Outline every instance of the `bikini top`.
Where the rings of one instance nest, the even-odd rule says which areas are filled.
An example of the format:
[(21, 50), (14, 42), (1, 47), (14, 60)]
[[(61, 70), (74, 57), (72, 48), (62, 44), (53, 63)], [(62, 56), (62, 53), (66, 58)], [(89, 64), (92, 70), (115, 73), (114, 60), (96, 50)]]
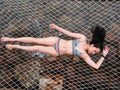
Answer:
[(79, 52), (76, 48), (75, 50), (76, 46), (81, 42), (77, 39), (73, 40), (72, 41), (72, 54), (75, 56), (80, 56), (80, 50)]

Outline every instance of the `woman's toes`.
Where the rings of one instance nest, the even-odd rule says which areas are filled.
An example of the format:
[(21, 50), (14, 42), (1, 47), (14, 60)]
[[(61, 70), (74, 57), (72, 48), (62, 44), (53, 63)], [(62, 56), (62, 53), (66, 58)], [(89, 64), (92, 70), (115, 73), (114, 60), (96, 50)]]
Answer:
[(7, 37), (1, 37), (1, 41), (4, 42), (8, 41), (7, 40)]
[(7, 44), (6, 47), (7, 49), (12, 50), (13, 48), (11, 44)]

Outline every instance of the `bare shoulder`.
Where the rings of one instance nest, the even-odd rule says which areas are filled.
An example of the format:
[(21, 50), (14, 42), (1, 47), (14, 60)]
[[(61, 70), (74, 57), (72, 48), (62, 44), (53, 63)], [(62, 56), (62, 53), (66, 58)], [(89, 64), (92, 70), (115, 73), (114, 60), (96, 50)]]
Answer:
[(84, 40), (86, 40), (86, 36), (84, 34), (76, 33), (72, 33), (72, 34), (74, 37), (75, 38), (79, 39), (83, 41)]
[(87, 42), (87, 40), (86, 36), (83, 35), (81, 38), (78, 38), (79, 41), (83, 42)]
[(85, 35), (82, 35), (81, 39), (80, 37), (81, 41), (86, 41), (87, 39)]

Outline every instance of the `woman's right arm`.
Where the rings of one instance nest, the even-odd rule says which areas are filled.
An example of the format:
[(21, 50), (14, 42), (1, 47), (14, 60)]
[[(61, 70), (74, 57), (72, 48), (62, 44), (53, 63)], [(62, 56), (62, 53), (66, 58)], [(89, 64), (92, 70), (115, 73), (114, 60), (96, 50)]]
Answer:
[(54, 24), (51, 24), (49, 25), (50, 29), (55, 29), (71, 37), (76, 38), (83, 40), (86, 40), (86, 38), (83, 34), (77, 33), (73, 33), (69, 31), (58, 26)]
[(101, 65), (104, 60), (104, 58), (102, 56), (96, 64), (94, 61), (88, 56), (90, 55), (84, 54), (84, 56), (82, 57), (85, 62), (90, 66), (96, 69), (99, 69)]
[(94, 62), (87, 53), (85, 53), (81, 56), (86, 63), (90, 66), (96, 69), (99, 69), (101, 65), (104, 60), (104, 58), (108, 53), (109, 51), (109, 47), (106, 46), (104, 50), (103, 51), (103, 55), (104, 57), (101, 57), (96, 64), (95, 62)]

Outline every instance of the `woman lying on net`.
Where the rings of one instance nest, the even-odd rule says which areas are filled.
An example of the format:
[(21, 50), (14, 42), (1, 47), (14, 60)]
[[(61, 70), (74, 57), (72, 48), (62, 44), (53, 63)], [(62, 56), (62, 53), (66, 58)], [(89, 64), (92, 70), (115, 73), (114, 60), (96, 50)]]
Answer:
[[(86, 38), (83, 34), (77, 33), (73, 33), (64, 29), (63, 29), (58, 26), (54, 24), (51, 24), (49, 25), (50, 29), (55, 29), (71, 37), (76, 38), (73, 40), (65, 40), (58, 37), (54, 37), (38, 38), (26, 37), (16, 38), (2, 37), (1, 40), (3, 42), (15, 41), (27, 43), (33, 43), (37, 45), (33, 46), (26, 46), (16, 45), (8, 44), (7, 43), (6, 48), (10, 50), (15, 49), (19, 49), (27, 51), (38, 52), (44, 53), (47, 54), (54, 56), (69, 55), (78, 56), (82, 58), (87, 64), (96, 69), (98, 69), (101, 65), (104, 60), (105, 56), (108, 54), (109, 50), (109, 49), (106, 45), (105, 47), (103, 46), (105, 35), (105, 31), (103, 27), (97, 26), (92, 30), (91, 30), (93, 35), (90, 44), (88, 43)], [(99, 53), (99, 52), (103, 52), (101, 53), (103, 54), (99, 61), (96, 63), (92, 60), (88, 54), (92, 54)]]

